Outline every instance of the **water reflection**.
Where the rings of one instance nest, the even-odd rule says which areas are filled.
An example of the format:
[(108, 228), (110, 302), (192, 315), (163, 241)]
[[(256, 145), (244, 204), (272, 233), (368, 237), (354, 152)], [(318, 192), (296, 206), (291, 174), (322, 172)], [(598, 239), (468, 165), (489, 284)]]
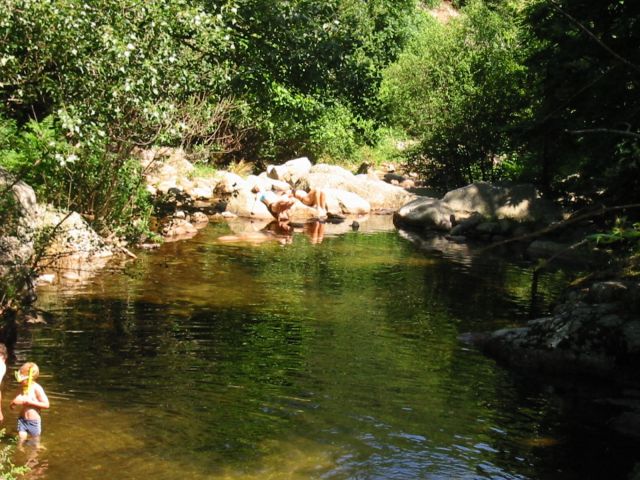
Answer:
[[(460, 332), (494, 328), (526, 319), (530, 312), (530, 272), (527, 267), (488, 257), (461, 256), (459, 260), (439, 252), (423, 253), (392, 230), (325, 233), (321, 244), (295, 231), (290, 244), (237, 245), (218, 242), (221, 236), (235, 234), (225, 226), (210, 226), (192, 240), (164, 245), (157, 252), (143, 253), (120, 273), (98, 277), (92, 284), (63, 295), (53, 286), (40, 292), (40, 306), (53, 314), (52, 322), (21, 335), (17, 355), (43, 364), (52, 375), (42, 379), (53, 405), (44, 417), (45, 479), (253, 478), (579, 478), (591, 467), (566, 464), (561, 455), (579, 441), (597, 445), (594, 435), (562, 431), (559, 420), (565, 413), (549, 393), (532, 387), (456, 341)], [(542, 301), (547, 304), (559, 276), (547, 275), (540, 279)]]

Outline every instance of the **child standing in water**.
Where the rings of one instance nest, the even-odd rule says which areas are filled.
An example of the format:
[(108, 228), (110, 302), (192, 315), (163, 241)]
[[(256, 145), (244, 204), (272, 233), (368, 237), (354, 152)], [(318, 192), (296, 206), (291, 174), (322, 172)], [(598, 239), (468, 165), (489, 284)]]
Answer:
[(19, 445), (22, 445), (30, 435), (37, 446), (41, 432), (41, 421), (40, 410), (49, 408), (50, 404), (42, 386), (35, 382), (39, 375), (39, 368), (34, 362), (27, 362), (20, 367), (19, 371), (16, 372), (16, 379), (22, 384), (22, 391), (13, 400), (10, 405), (10, 409), (17, 405), (23, 407), (18, 420), (18, 427)]

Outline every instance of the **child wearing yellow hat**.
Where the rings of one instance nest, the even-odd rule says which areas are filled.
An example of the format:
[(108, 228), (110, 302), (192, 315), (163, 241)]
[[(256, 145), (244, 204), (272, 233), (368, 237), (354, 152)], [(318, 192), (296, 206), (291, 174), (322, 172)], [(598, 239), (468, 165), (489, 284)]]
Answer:
[(15, 372), (16, 379), (22, 384), (22, 390), (13, 400), (10, 405), (12, 409), (16, 406), (21, 406), (22, 410), (18, 419), (18, 436), (19, 445), (22, 445), (30, 435), (37, 446), (41, 433), (41, 419), (40, 410), (49, 408), (50, 406), (48, 398), (42, 386), (35, 382), (39, 375), (39, 368), (34, 362), (27, 362), (21, 366), (19, 370)]

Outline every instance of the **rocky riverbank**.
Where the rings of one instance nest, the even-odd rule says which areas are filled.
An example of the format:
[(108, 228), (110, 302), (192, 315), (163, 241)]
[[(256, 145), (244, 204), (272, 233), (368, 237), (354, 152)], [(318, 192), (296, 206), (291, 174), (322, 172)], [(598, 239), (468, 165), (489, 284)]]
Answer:
[[(264, 204), (259, 201), (255, 190), (274, 191), (322, 189), (326, 195), (328, 212), (330, 216), (356, 219), (360, 222), (366, 222), (369, 215), (390, 214), (418, 196), (398, 185), (398, 176), (387, 176), (388, 172), (371, 172), (355, 174), (342, 167), (324, 164), (313, 165), (307, 157), (296, 158), (280, 165), (269, 165), (261, 174), (244, 176), (228, 171), (218, 171), (205, 175), (199, 174), (195, 166), (188, 161), (182, 151), (162, 149), (140, 152), (147, 188), (153, 197), (159, 217), (159, 232), (167, 241), (195, 235), (198, 229), (210, 220), (219, 221), (237, 218), (260, 221), (271, 221), (273, 217)], [(304, 222), (317, 216), (316, 210), (297, 201), (289, 211), (289, 216), (293, 221)]]
[[(137, 152), (143, 171), (144, 180), (155, 207), (155, 231), (165, 241), (173, 241), (192, 237), (211, 221), (226, 221), (240, 233), (249, 225), (254, 229), (260, 229), (273, 220), (271, 213), (257, 197), (255, 190), (322, 189), (326, 192), (328, 213), (341, 221), (328, 222), (336, 232), (359, 228), (365, 230), (371, 216), (391, 213), (417, 196), (397, 184), (399, 176), (371, 171), (357, 175), (343, 168), (324, 164), (314, 165), (305, 157), (292, 160), (281, 165), (271, 165), (261, 174), (243, 176), (229, 171), (209, 170), (202, 174), (180, 149), (161, 148)], [(134, 257), (123, 240), (114, 237), (105, 239), (96, 234), (82, 216), (75, 212), (60, 211), (39, 203), (32, 187), (0, 171), (0, 187), (6, 189), (16, 206), (11, 228), (4, 228), (0, 240), (0, 272), (5, 279), (25, 288), (22, 298), (27, 303), (34, 295), (33, 287), (40, 282), (52, 283), (83, 281), (101, 269), (112, 259), (122, 255)], [(316, 216), (316, 210), (297, 201), (290, 211), (290, 217), (297, 222), (304, 222)], [(159, 243), (144, 241), (139, 246), (154, 247)], [(405, 180), (405, 186), (411, 186), (411, 182)]]
[(562, 373), (606, 377), (635, 378), (640, 370), (640, 279), (619, 279), (617, 280), (599, 281), (580, 287), (569, 288), (548, 316), (532, 320), (520, 327), (503, 329), (491, 333), (473, 334), (466, 338), (488, 354), (512, 366), (555, 374)]
[(588, 395), (596, 408), (607, 408), (614, 412), (605, 427), (633, 437), (640, 437), (640, 330), (640, 279), (601, 280), (577, 287), (569, 288), (548, 316), (532, 320), (521, 326), (503, 329), (493, 332), (464, 334), (460, 340), (474, 345), (482, 351), (507, 366), (521, 371), (528, 375), (542, 375), (565, 388), (584, 390), (584, 384), (568, 388), (567, 382), (599, 380), (608, 386), (609, 393), (604, 396), (597, 389)]

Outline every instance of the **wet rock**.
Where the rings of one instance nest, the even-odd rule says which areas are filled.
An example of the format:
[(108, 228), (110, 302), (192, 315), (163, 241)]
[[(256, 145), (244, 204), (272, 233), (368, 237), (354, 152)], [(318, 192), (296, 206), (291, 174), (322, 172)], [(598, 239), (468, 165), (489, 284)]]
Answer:
[(473, 229), (481, 223), (485, 219), (479, 212), (474, 212), (472, 215), (456, 224), (451, 230), (450, 234), (453, 236), (461, 235)]
[[(553, 373), (578, 373), (598, 376), (625, 375), (640, 371), (640, 320), (635, 312), (629, 309), (624, 296), (626, 289), (620, 288), (619, 281), (595, 283), (588, 288), (581, 288), (565, 296), (565, 300), (555, 308), (551, 316), (532, 320), (522, 327), (500, 330), (475, 337), (474, 342), (486, 353), (514, 366), (529, 369), (542, 370)], [(601, 300), (608, 300), (603, 303), (594, 303)]]
[(396, 226), (422, 229), (427, 228), (432, 228), (436, 230), (449, 231), (452, 227), (451, 219), (454, 218), (454, 211), (441, 201), (433, 198), (422, 197), (424, 198), (418, 198), (400, 208), (394, 215), (394, 223)]

